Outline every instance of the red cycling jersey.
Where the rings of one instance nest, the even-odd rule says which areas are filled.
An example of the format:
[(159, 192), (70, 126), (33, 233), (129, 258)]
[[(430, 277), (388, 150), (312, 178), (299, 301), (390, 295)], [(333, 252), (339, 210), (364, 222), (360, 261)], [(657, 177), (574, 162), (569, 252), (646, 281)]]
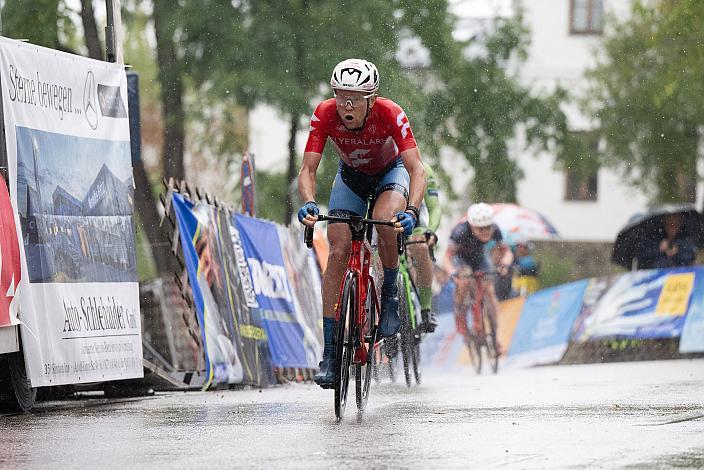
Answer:
[(305, 150), (307, 152), (322, 153), (327, 139), (331, 140), (341, 160), (346, 164), (356, 170), (369, 175), (374, 175), (386, 167), (402, 152), (417, 146), (407, 117), (401, 107), (389, 99), (379, 97), (370, 111), (363, 129), (358, 132), (347, 130), (338, 114), (334, 98), (323, 101), (317, 107), (311, 119), (311, 128)]

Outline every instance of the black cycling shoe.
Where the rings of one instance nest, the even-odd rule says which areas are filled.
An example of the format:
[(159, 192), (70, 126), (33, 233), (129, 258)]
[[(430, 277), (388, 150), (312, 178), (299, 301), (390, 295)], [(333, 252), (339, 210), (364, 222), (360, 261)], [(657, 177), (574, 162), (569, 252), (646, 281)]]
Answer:
[(315, 383), (324, 389), (334, 388), (335, 384), (336, 362), (335, 358), (331, 357), (325, 358), (319, 363), (319, 371), (314, 376)]
[(421, 332), (430, 333), (434, 332), (437, 326), (437, 322), (435, 318), (434, 312), (428, 309), (425, 309), (421, 311), (422, 322), (418, 325), (417, 330)]
[(383, 337), (388, 337), (393, 336), (399, 332), (401, 323), (398, 312), (398, 308), (400, 300), (397, 289), (395, 287), (391, 294), (384, 294), (382, 291), (381, 300), (381, 312), (378, 332)]

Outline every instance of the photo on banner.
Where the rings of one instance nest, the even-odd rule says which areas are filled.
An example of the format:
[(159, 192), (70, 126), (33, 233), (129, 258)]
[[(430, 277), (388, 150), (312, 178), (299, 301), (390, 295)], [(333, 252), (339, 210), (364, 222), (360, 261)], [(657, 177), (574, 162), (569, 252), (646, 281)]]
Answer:
[(133, 215), (133, 186), (127, 113), (126, 76), (122, 67), (0, 37), (0, 71), (11, 199), (18, 214), (18, 237), (21, 247), (21, 302), (22, 340), (28, 375), (33, 386), (56, 385), (143, 377), (143, 368)]
[(125, 165), (123, 159), (130, 152), (129, 142), (89, 139), (17, 127), (17, 209), (19, 214), (30, 282), (135, 282), (137, 278), (133, 214), (133, 186), (131, 165)]

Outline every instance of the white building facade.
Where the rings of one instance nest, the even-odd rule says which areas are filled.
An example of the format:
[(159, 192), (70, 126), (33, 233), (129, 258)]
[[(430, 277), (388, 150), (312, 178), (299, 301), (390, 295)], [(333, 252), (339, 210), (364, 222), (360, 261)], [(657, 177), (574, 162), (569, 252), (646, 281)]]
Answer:
[[(588, 178), (579, 180), (571, 173), (554, 169), (554, 156), (544, 153), (537, 154), (522, 150), (516, 145), (514, 155), (526, 176), (518, 185), (517, 198), (522, 205), (539, 210), (554, 224), (563, 238), (571, 240), (614, 240), (617, 233), (634, 213), (646, 211), (647, 199), (641, 192), (626, 186), (617, 172), (611, 169), (601, 168)], [(628, 13), (630, 1), (622, 0), (530, 0), (522, 2), (526, 25), (530, 28), (531, 39), (527, 60), (520, 68), (518, 76), (522, 83), (537, 91), (551, 91), (558, 85), (567, 90), (576, 101), (586, 88), (585, 71), (594, 65), (596, 54), (602, 35), (603, 18), (607, 13), (623, 19)], [(595, 125), (591, 116), (584, 116), (573, 102), (564, 106), (572, 131), (590, 131)]]

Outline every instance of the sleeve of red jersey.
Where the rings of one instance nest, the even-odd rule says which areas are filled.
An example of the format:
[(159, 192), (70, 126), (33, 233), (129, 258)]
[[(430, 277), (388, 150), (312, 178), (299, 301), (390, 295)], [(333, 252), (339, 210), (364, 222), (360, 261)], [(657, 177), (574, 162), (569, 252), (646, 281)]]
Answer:
[(402, 108), (393, 102), (389, 108), (393, 122), (392, 125), (394, 130), (392, 135), (400, 153), (409, 149), (416, 148), (417, 144), (412, 131), (408, 118)]
[(305, 152), (313, 152), (322, 154), (328, 135), (327, 135), (323, 105), (325, 103), (320, 103), (316, 108), (310, 120), (310, 128), (307, 143), (305, 148)]

